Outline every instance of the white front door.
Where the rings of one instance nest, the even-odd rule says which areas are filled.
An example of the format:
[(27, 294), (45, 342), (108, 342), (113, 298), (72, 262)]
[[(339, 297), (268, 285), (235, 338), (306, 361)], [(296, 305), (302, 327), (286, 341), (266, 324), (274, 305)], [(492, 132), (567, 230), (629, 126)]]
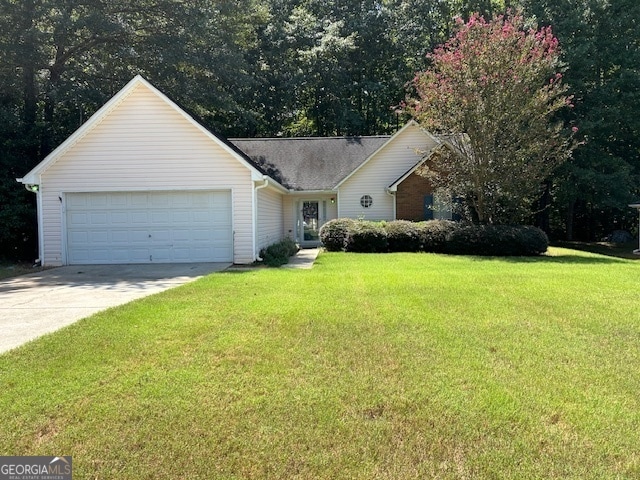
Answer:
[(321, 222), (322, 214), (321, 210), (322, 206), (321, 201), (308, 200), (300, 202), (300, 218), (299, 227), (300, 225), (299, 238), (300, 244), (304, 246), (315, 245), (319, 244), (320, 240), (319, 233)]

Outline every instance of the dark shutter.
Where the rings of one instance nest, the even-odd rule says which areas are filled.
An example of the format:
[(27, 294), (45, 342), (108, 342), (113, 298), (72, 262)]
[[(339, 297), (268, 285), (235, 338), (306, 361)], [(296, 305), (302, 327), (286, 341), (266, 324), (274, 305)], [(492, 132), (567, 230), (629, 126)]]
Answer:
[(454, 197), (452, 201), (452, 220), (458, 222), (462, 220), (461, 210), (463, 201), (463, 197)]
[(433, 196), (434, 195), (430, 194), (424, 196), (423, 207), (424, 216), (424, 220), (431, 220), (434, 218), (433, 201)]

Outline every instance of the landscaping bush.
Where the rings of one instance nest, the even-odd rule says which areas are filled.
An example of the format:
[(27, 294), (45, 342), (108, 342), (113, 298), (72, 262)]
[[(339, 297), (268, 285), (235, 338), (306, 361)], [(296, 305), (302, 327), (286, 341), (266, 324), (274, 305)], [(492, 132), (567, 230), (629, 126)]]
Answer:
[(367, 253), (386, 252), (388, 244), (386, 231), (381, 224), (367, 221), (357, 221), (353, 227), (349, 229), (345, 251)]
[(468, 255), (499, 256), (531, 256), (543, 254), (548, 248), (548, 239), (543, 230), (530, 226), (486, 225), (463, 224), (448, 220), (433, 220), (417, 223), (407, 221), (375, 222), (342, 218), (329, 221), (320, 229), (320, 237), (326, 249), (330, 251), (342, 251), (375, 253), (403, 251), (414, 252), (419, 251)]
[(447, 240), (454, 230), (458, 229), (461, 225), (460, 223), (448, 220), (430, 220), (417, 224), (419, 229), (422, 248), (423, 251), (433, 253), (444, 253), (446, 250), (446, 244)]
[(549, 240), (547, 234), (539, 228), (531, 226), (520, 226), (518, 229), (517, 241), (520, 252), (517, 255), (531, 256), (540, 255), (547, 251), (549, 244)]
[(350, 230), (356, 225), (357, 221), (349, 218), (338, 218), (329, 221), (322, 226), (319, 233), (320, 239), (324, 247), (328, 251), (342, 251), (346, 249), (347, 241)]
[(528, 226), (486, 225), (464, 225), (455, 229), (448, 235), (445, 247), (445, 253), (469, 255), (500, 256), (529, 256), (538, 255), (545, 252), (548, 246), (548, 239), (545, 233), (536, 227)]
[(410, 221), (402, 220), (396, 220), (385, 224), (384, 229), (386, 232), (389, 252), (416, 252), (421, 250), (422, 245), (421, 232), (419, 224)]
[(263, 259), (263, 263), (271, 267), (278, 267), (287, 263), (290, 257), (298, 252), (299, 247), (291, 238), (286, 238), (281, 241), (271, 245), (261, 250), (260, 255)]

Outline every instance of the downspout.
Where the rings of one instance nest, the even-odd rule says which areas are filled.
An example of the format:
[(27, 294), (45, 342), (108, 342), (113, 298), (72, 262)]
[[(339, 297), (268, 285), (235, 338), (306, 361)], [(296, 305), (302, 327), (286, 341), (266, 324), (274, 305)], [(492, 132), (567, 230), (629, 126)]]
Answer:
[(257, 208), (258, 200), (258, 196), (257, 194), (258, 190), (265, 188), (269, 185), (269, 180), (267, 176), (263, 175), (262, 179), (263, 183), (261, 185), (254, 187), (254, 210), (253, 214), (254, 220), (254, 230), (253, 241), (254, 259), (257, 261), (262, 261), (263, 259), (259, 256), (259, 252), (257, 252), (257, 246), (258, 224), (258, 206)]
[[(42, 210), (40, 188), (39, 184), (24, 184), (25, 189), (30, 192), (36, 194), (37, 223), (38, 241), (38, 257), (35, 261), (35, 265), (38, 266), (43, 265), (44, 262), (42, 257), (44, 249), (43, 248), (42, 221)], [(16, 179), (18, 182), (22, 182), (22, 178)]]
[(393, 220), (397, 220), (396, 209), (396, 199), (397, 199), (396, 195), (396, 191), (391, 189), (392, 188), (387, 187), (386, 189), (385, 187), (385, 192), (389, 195), (393, 197)]
[[(639, 247), (633, 251), (634, 254), (639, 255), (640, 255), (640, 218), (639, 220), (639, 230), (638, 234), (639, 238)], [(629, 207), (637, 209), (640, 217), (640, 202), (636, 202), (638, 203), (630, 204)]]

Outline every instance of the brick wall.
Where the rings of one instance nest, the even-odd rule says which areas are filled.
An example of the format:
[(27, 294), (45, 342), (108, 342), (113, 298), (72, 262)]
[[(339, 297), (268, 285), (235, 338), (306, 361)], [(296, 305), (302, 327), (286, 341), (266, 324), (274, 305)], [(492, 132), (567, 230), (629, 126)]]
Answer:
[(401, 183), (398, 185), (396, 195), (396, 218), (404, 220), (419, 221), (424, 220), (424, 196), (433, 193), (433, 187), (428, 179), (419, 175), (414, 172)]

